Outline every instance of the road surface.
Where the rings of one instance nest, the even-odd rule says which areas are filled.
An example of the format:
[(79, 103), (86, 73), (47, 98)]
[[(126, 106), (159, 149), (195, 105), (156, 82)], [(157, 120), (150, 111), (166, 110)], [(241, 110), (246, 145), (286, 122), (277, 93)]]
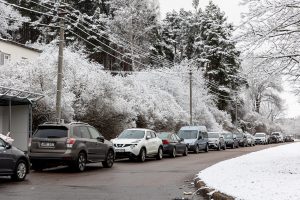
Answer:
[[(196, 191), (191, 183), (195, 175), (200, 171), (218, 162), (263, 149), (277, 146), (276, 143), (271, 145), (262, 145), (253, 147), (233, 149), (228, 149), (225, 151), (212, 151), (205, 153), (194, 154), (190, 153), (187, 157), (179, 156), (174, 159), (170, 158), (165, 158), (160, 161), (153, 159), (149, 159), (144, 163), (134, 162), (127, 160), (121, 160), (116, 162), (112, 169), (108, 169), (102, 168), (101, 164), (95, 164), (89, 165), (86, 171), (82, 173), (69, 172), (68, 168), (62, 167), (46, 170), (42, 172), (38, 172), (32, 171), (24, 182), (11, 182), (7, 177), (0, 178), (0, 199), (3, 200), (94, 200), (167, 200), (184, 197), (183, 193)], [(202, 199), (201, 197), (196, 197), (197, 200)], [(187, 199), (191, 196), (185, 196)]]

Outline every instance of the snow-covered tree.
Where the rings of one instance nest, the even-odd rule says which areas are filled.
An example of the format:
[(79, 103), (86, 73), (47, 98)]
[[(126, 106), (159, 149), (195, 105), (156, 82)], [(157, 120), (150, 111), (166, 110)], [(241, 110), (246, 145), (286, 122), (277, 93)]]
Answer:
[(1, 2), (0, 3), (0, 36), (3, 37), (12, 38), (11, 33), (21, 27), (21, 26), (23, 22), (21, 21), (28, 21), (28, 19), (24, 17), (16, 10), (11, 6), (5, 4)]

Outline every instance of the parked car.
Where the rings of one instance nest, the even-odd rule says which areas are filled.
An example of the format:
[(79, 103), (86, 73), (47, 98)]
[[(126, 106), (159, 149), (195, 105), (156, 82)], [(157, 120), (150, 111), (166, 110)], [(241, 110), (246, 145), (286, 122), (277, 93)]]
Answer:
[(12, 179), (18, 181), (23, 181), (26, 177), (26, 176), (29, 172), (30, 164), (28, 156), (22, 151), (14, 147), (10, 144), (5, 141), (1, 138), (0, 139), (0, 176), (11, 176)]
[(262, 132), (259, 132), (254, 135), (255, 139), (255, 143), (258, 144), (264, 144), (264, 145), (268, 144), (268, 139), (267, 134)]
[(271, 135), (276, 137), (277, 138), (277, 142), (282, 143), (280, 142), (284, 142), (283, 135), (281, 132), (273, 132)]
[(35, 170), (41, 170), (48, 167), (63, 165), (68, 165), (77, 171), (81, 172), (85, 170), (87, 163), (102, 162), (103, 167), (110, 168), (113, 166), (115, 158), (115, 152), (112, 143), (104, 139), (104, 137), (93, 127), (86, 123), (74, 122), (68, 124), (62, 123), (50, 123), (52, 122), (39, 125), (31, 140), (30, 151), (29, 157), (32, 164), (32, 168)]
[(240, 132), (236, 133), (237, 138), (239, 142), (239, 146), (244, 147), (248, 146), (248, 141), (246, 135), (243, 133)]
[(235, 134), (228, 132), (224, 133), (223, 134), (226, 146), (227, 147), (233, 148), (232, 149), (240, 147), (239, 146), (239, 142)]
[(244, 134), (246, 135), (247, 141), (247, 146), (255, 146), (255, 140), (254, 136), (249, 133)]
[(294, 139), (292, 135), (287, 135), (285, 139), (285, 142), (294, 142)]
[(163, 153), (166, 154), (170, 155), (170, 157), (175, 158), (177, 154), (182, 154), (183, 156), (187, 156), (188, 154), (188, 145), (185, 143), (183, 138), (179, 138), (177, 135), (177, 134), (169, 132), (161, 132), (157, 134), (160, 139), (162, 139), (163, 145)]
[(205, 126), (184, 126), (179, 130), (178, 135), (181, 138), (183, 138), (185, 143), (188, 144), (188, 150), (190, 151), (194, 151), (195, 153), (199, 153), (200, 150), (205, 150), (203, 151), (208, 152), (209, 148), (208, 143), (208, 137), (207, 130)]
[(210, 149), (215, 149), (219, 151), (222, 150), (220, 149), (226, 150), (226, 145), (223, 135), (219, 132), (208, 132), (209, 146)]
[(163, 157), (163, 144), (161, 139), (157, 137), (157, 135), (154, 131), (147, 129), (140, 129), (137, 128), (133, 129), (127, 129), (122, 132), (118, 137), (112, 140), (113, 143), (115, 148), (117, 158), (121, 158), (138, 159), (142, 162), (144, 162), (147, 156), (148, 157), (156, 157), (160, 161)]

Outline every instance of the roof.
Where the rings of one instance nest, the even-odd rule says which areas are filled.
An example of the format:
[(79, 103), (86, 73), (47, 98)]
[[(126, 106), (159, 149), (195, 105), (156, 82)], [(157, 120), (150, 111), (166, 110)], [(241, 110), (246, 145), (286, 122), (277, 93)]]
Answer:
[(182, 126), (180, 130), (196, 130), (203, 131), (207, 131), (206, 126), (184, 126), (183, 128)]
[(28, 49), (36, 52), (41, 53), (42, 51), (41, 50), (26, 46), (26, 45), (13, 41), (6, 39), (0, 38), (0, 41), (15, 45), (20, 47)]
[(29, 105), (33, 103), (38, 101), (44, 97), (44, 95), (21, 90), (4, 87), (0, 86), (0, 106), (7, 106), (9, 105), (9, 101), (11, 101), (11, 105)]

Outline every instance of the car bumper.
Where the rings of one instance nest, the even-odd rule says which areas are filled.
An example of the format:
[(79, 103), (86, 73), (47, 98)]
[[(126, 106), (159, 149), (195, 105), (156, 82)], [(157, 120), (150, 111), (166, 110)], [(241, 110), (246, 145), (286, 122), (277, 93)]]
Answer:
[(49, 161), (56, 162), (60, 162), (75, 161), (77, 159), (77, 155), (74, 155), (69, 152), (67, 152), (63, 154), (54, 154), (52, 155), (48, 153), (31, 153), (29, 154), (29, 158), (31, 162), (39, 161), (45, 161), (45, 162)]
[(138, 156), (140, 152), (140, 148), (123, 147), (123, 148), (114, 147), (115, 149), (116, 154), (116, 158), (123, 158), (136, 157)]
[(217, 149), (218, 148), (218, 144), (216, 143), (209, 143), (209, 148), (212, 149)]

